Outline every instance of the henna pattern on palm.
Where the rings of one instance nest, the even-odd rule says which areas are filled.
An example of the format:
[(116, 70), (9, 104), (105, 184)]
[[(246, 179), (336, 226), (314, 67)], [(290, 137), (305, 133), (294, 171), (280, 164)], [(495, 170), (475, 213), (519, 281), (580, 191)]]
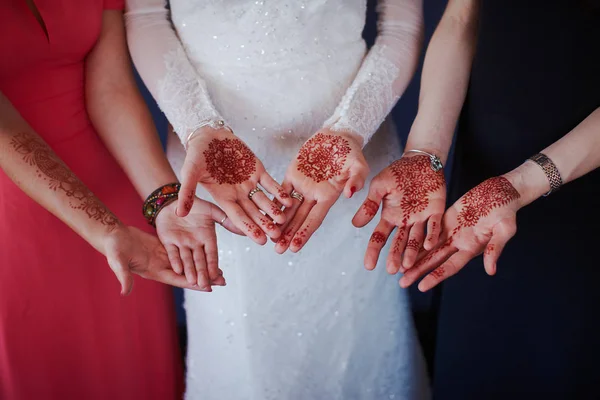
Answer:
[(457, 216), (458, 226), (454, 229), (453, 233), (457, 232), (462, 228), (475, 226), (480, 219), (488, 215), (494, 209), (505, 205), (520, 198), (520, 194), (505, 177), (494, 177), (483, 182), (465, 194), (461, 200), (462, 208)]
[(204, 155), (208, 171), (212, 178), (220, 184), (239, 184), (247, 181), (256, 170), (256, 157), (247, 145), (238, 139), (213, 139), (209, 144), (208, 149), (204, 151)]
[(441, 188), (445, 185), (445, 179), (442, 171), (432, 171), (429, 157), (420, 155), (412, 157), (404, 157), (396, 161), (390, 165), (390, 169), (396, 180), (397, 187), (403, 194), (401, 202), (401, 208), (403, 212), (403, 224), (406, 224), (411, 214), (415, 214), (424, 211), (429, 204), (429, 195)]
[(89, 218), (97, 221), (104, 225), (114, 227), (118, 224), (118, 220), (99, 200), (56, 155), (48, 145), (41, 140), (30, 134), (23, 132), (15, 135), (11, 140), (10, 144), (19, 154), (23, 155), (23, 160), (32, 166), (36, 167), (38, 171), (37, 176), (49, 182), (49, 186), (51, 190), (64, 192), (67, 197), (72, 198), (69, 205), (74, 209), (85, 211)]
[(297, 157), (298, 164), (297, 169), (305, 175), (318, 183), (328, 180), (340, 174), (346, 161), (347, 156), (351, 150), (348, 140), (342, 137), (328, 134), (317, 133), (302, 146)]

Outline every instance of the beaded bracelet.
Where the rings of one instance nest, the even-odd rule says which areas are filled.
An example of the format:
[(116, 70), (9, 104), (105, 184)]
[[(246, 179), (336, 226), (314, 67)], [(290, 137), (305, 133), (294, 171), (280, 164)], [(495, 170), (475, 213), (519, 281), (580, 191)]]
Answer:
[(155, 220), (159, 212), (167, 205), (178, 199), (178, 195), (180, 190), (181, 184), (179, 183), (170, 183), (160, 187), (150, 194), (144, 203), (143, 208), (143, 214), (150, 225), (155, 226)]

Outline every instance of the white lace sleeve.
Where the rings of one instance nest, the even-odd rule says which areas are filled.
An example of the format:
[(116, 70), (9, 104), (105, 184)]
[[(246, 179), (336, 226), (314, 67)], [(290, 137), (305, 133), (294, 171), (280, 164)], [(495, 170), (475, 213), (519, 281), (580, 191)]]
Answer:
[(189, 135), (200, 127), (208, 125), (216, 127), (223, 119), (212, 103), (205, 84), (188, 59), (185, 51), (171, 23), (165, 0), (127, 0), (125, 15), (129, 48), (134, 63), (144, 82), (171, 124), (184, 145)]
[(422, 0), (380, 0), (378, 6), (378, 34), (375, 43), (366, 56), (356, 77), (332, 116), (325, 122), (324, 127), (338, 131), (352, 131), (362, 136), (366, 144), (390, 112), (408, 85), (417, 67), (423, 27)]

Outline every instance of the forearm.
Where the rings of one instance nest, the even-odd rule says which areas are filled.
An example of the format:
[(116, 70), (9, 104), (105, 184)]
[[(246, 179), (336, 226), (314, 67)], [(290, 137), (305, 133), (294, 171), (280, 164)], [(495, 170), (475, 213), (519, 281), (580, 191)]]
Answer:
[(32, 129), (17, 112), (7, 98), (0, 93), (0, 167), (15, 184), (36, 202), (60, 219), (100, 252), (104, 252), (103, 242), (107, 235), (120, 226), (120, 222), (93, 194), (62, 161), (54, 152)]
[(124, 27), (121, 14), (115, 11), (104, 12), (102, 35), (86, 61), (86, 98), (89, 115), (99, 135), (125, 172), (143, 199), (158, 187), (177, 180), (163, 150), (149, 111), (137, 88), (127, 50)]
[(445, 164), (450, 149), (455, 128), (466, 96), (471, 68), (477, 42), (478, 0), (451, 0), (432, 38), (427, 50), (422, 75), (418, 112), (407, 141), (406, 150), (418, 149), (435, 153)]
[[(564, 185), (600, 167), (600, 108), (597, 109), (565, 136), (541, 151), (545, 155), (551, 159), (560, 173)], [(522, 206), (532, 202), (550, 190), (550, 184), (541, 167), (531, 161), (526, 161), (520, 166), (506, 175), (521, 195)]]

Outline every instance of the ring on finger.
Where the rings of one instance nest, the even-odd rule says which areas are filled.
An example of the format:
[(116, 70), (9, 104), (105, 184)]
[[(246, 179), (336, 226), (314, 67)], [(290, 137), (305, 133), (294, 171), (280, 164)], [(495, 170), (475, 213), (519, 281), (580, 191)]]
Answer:
[(223, 226), (223, 225), (227, 219), (228, 217), (226, 216), (218, 223)]
[(250, 191), (248, 195), (248, 198), (251, 199), (252, 199), (252, 198), (256, 193), (261, 192), (263, 191), (260, 188), (256, 187)]
[(303, 203), (304, 199), (304, 196), (300, 193), (295, 190), (294, 189), (290, 195), (293, 198), (299, 201), (301, 202), (299, 203)]

